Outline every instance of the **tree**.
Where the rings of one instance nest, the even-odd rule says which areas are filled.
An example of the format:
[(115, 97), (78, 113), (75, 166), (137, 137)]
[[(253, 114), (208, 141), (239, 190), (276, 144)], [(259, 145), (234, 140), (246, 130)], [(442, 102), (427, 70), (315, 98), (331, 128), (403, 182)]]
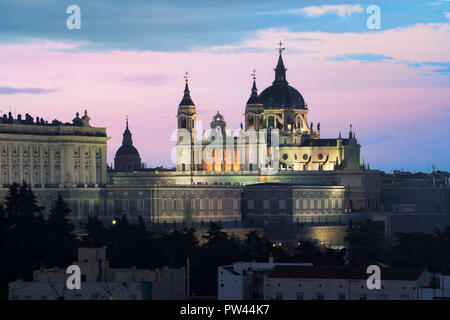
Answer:
[(348, 244), (347, 250), (349, 250), (350, 260), (350, 264), (355, 265), (364, 265), (368, 263), (372, 263), (377, 260), (381, 259), (382, 255), (384, 236), (383, 231), (377, 223), (367, 219), (365, 222), (359, 222), (351, 226), (347, 232), (345, 240)]
[(433, 234), (417, 233), (396, 233), (396, 239), (391, 251), (390, 263), (397, 266), (422, 267), (427, 267), (428, 271), (441, 272), (443, 266), (449, 262), (448, 254), (450, 247), (446, 239), (445, 232), (443, 235), (438, 229)]
[(108, 233), (107, 229), (103, 226), (102, 222), (96, 217), (89, 216), (87, 223), (84, 224), (84, 228), (87, 234), (82, 238), (81, 245), (85, 247), (98, 248), (108, 244)]
[(8, 293), (7, 291), (7, 287), (9, 280), (8, 264), (7, 263), (8, 257), (6, 253), (6, 247), (10, 236), (9, 223), (4, 211), (3, 205), (0, 204), (0, 300), (6, 299)]
[(8, 215), (9, 231), (9, 239), (5, 246), (5, 251), (7, 258), (7, 263), (11, 281), (18, 278), (31, 279), (33, 270), (47, 264), (49, 255), (48, 249), (50, 241), (48, 235), (45, 220), (40, 211), (40, 209), (37, 205), (35, 196), (29, 185), (24, 182), (22, 185), (12, 184), (5, 199), (6, 211)]
[(67, 217), (72, 212), (67, 203), (67, 202), (63, 200), (61, 194), (58, 194), (58, 198), (51, 209), (49, 217), (47, 221), (48, 229), (50, 240), (50, 256), (52, 264), (56, 266), (64, 267), (71, 264), (74, 260), (76, 252), (77, 243), (75, 235), (73, 234), (74, 226)]

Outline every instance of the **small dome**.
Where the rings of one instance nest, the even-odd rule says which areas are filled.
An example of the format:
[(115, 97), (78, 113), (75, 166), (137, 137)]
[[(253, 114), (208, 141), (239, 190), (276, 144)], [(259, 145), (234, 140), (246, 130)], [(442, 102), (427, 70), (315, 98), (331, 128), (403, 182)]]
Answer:
[(276, 83), (262, 91), (259, 97), (260, 103), (262, 103), (265, 109), (287, 108), (296, 109), (306, 109), (305, 102), (302, 96), (299, 91), (294, 88), (286, 83)]
[(139, 157), (140, 156), (138, 150), (132, 145), (122, 145), (117, 151), (115, 155), (116, 157), (121, 156), (135, 156)]

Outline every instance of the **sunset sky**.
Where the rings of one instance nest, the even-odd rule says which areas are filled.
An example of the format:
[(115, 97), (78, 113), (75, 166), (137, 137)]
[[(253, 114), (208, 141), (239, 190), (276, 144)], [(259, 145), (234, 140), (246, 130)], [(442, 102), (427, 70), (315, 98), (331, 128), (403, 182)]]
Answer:
[[(280, 39), (285, 47), (284, 58), (289, 83), (300, 91), (309, 107), (309, 121), (321, 124), (321, 137), (336, 138), (340, 132), (346, 137), (350, 122), (362, 147), (361, 154), (372, 169), (391, 170), (430, 171), (433, 164), (439, 170), (450, 170), (450, 1), (361, 1), (353, 2), (331, 1), (253, 1), (243, 0), (161, 1), (1, 0), (0, 5), (0, 110), (42, 117), (50, 122), (55, 118), (65, 122), (87, 109), (93, 126), (106, 127), (108, 135), (108, 163), (112, 163), (115, 152), (120, 144), (127, 114), (135, 146), (148, 166), (174, 166), (169, 156), (172, 148), (171, 133), (176, 127), (176, 112), (184, 90), (184, 71), (188, 71), (191, 96), (196, 105), (202, 128), (207, 129), (213, 115), (219, 110), (225, 118), (228, 129), (239, 129), (250, 90), (252, 69), (256, 68), (259, 93), (272, 83), (277, 59), (277, 47)], [(81, 8), (81, 30), (69, 30), (66, 26), (66, 8), (73, 3)], [(365, 11), (369, 5), (378, 5), (381, 10), (381, 30), (369, 30), (365, 22), (370, 15)]]

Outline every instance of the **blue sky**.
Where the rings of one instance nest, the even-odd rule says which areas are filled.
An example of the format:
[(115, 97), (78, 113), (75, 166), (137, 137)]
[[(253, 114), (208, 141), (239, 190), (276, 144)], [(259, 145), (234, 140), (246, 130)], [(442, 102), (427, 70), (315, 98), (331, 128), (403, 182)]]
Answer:
[[(366, 21), (368, 14), (364, 11), (371, 3), (380, 6), (382, 18), (382, 30), (420, 23), (436, 23), (448, 21), (442, 12), (450, 10), (450, 1), (439, 1), (357, 1), (353, 2), (331, 1), (322, 2), (314, 1), (268, 1), (230, 0), (162, 1), (76, 0), (20, 0), (1, 0), (0, 5), (0, 41), (7, 42), (29, 39), (48, 39), (85, 42), (83, 49), (98, 50), (118, 49), (133, 50), (188, 51), (204, 46), (219, 45), (238, 42), (251, 37), (258, 29), (277, 28), (292, 31), (319, 31), (339, 33), (346, 32), (367, 32)], [(298, 10), (309, 6), (332, 5), (360, 5), (363, 11), (350, 14), (345, 19), (331, 11), (318, 17), (311, 17)], [(67, 17), (65, 10), (70, 4), (77, 4), (82, 10), (82, 29), (78, 32), (71, 32), (63, 27)]]

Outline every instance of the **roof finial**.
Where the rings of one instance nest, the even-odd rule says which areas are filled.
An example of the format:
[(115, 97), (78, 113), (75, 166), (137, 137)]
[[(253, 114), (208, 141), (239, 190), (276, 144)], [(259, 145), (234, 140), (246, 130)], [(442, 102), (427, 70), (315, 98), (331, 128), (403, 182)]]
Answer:
[(282, 53), (285, 49), (286, 48), (282, 47), (282, 43), (283, 44), (281, 40), (280, 40), (279, 44), (279, 48), (276, 49), (278, 50), (281, 55)]
[(253, 69), (252, 72), (251, 76), (253, 77), (253, 80), (256, 80), (256, 69)]
[(128, 115), (126, 115), (126, 129), (128, 129)]
[(188, 81), (188, 77), (189, 79), (188, 74), (189, 74), (187, 70), (184, 74), (184, 75), (183, 79), (184, 78), (187, 84)]

